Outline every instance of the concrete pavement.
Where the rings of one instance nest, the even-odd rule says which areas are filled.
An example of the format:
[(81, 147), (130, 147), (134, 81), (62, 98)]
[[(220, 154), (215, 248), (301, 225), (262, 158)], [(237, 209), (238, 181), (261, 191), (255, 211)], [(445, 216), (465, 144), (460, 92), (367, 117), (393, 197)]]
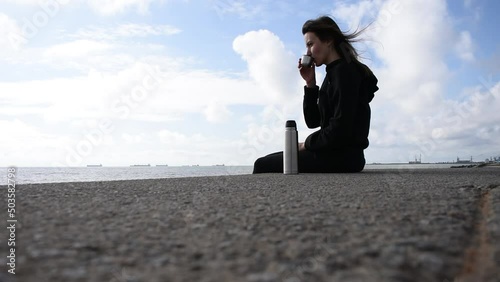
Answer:
[[(273, 174), (146, 180), (26, 185), (17, 185), (16, 275), (7, 274), (7, 243), (2, 239), (0, 265), (0, 281), (111, 281), (287, 281), (500, 281), (500, 168), (485, 168), (464, 169), (370, 170), (355, 174), (311, 174), (289, 175)], [(0, 210), (7, 211), (7, 202), (4, 196)], [(8, 236), (3, 227), (2, 238)]]

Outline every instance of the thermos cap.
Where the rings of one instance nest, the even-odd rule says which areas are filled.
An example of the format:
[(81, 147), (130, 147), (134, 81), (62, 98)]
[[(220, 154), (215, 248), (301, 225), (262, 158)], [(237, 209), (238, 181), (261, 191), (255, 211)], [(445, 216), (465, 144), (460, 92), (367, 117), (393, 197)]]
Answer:
[(290, 120), (286, 121), (286, 127), (294, 127), (295, 129), (296, 125), (296, 122), (293, 120)]

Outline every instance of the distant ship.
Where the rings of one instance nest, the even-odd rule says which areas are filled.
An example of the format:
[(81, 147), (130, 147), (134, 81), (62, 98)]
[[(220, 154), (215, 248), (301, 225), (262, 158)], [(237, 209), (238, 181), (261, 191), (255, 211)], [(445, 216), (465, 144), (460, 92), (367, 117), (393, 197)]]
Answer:
[(87, 167), (102, 167), (102, 164), (89, 164), (91, 165), (87, 165)]
[(216, 164), (213, 166), (225, 166), (225, 164)]
[(472, 155), (470, 159), (471, 160), (461, 160), (458, 156), (456, 162), (458, 164), (472, 164), (473, 162), (473, 160)]
[(131, 167), (149, 167), (152, 165), (148, 164), (138, 164), (134, 165), (131, 165)]
[(156, 165), (156, 167), (168, 167), (168, 164), (163, 164), (165, 165), (162, 164), (160, 165)]
[(416, 156), (415, 155), (415, 160), (413, 161), (409, 161), (409, 164), (421, 164), (421, 154), (419, 159), (418, 160)]

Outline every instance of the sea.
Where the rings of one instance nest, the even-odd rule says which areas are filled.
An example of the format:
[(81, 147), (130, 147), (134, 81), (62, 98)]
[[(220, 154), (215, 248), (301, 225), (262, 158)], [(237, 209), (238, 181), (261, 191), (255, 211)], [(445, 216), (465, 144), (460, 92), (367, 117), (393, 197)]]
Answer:
[[(16, 184), (56, 183), (61, 182), (80, 182), (103, 181), (126, 180), (152, 179), (192, 177), (215, 176), (244, 175), (252, 173), (253, 166), (167, 166), (123, 167), (104, 167), (16, 167), (13, 176), (11, 173), (10, 178), (15, 180)], [(364, 170), (391, 169), (400, 169), (404, 170), (423, 169), (450, 168), (453, 164), (367, 164)], [(0, 168), (0, 171), (4, 171), (4, 183), (0, 180), (0, 186), (4, 184), (8, 185), (8, 172), (9, 168)]]

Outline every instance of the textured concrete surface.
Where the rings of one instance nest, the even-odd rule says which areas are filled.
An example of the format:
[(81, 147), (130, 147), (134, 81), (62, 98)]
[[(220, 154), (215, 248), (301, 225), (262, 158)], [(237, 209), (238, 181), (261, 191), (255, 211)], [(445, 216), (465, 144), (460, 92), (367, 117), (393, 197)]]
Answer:
[[(4, 226), (1, 236), (0, 281), (52, 282), (63, 281), (113, 281), (118, 282), (141, 281), (376, 281), (500, 281), (500, 168), (465, 168), (459, 169), (411, 170), (372, 170), (357, 174), (312, 174), (290, 175), (273, 174), (106, 182), (17, 185), (16, 275), (7, 274), (7, 232)], [(8, 210), (5, 196), (0, 205), (1, 212)]]

